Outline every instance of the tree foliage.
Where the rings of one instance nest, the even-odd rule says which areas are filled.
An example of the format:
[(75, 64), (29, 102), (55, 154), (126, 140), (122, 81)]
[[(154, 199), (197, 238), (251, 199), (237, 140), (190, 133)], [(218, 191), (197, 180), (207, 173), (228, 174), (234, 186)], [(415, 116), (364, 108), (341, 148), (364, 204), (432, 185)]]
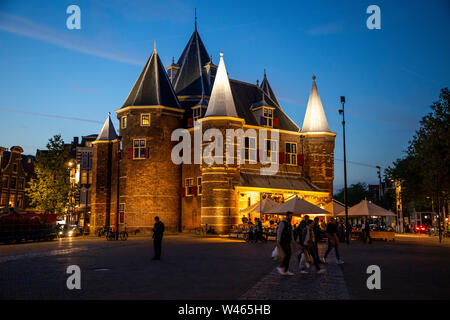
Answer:
[(439, 99), (431, 105), (431, 112), (424, 116), (420, 122), (420, 126), (411, 140), (403, 158), (396, 160), (385, 172), (386, 178), (400, 181), (402, 188), (402, 198), (403, 202), (409, 203), (413, 202), (416, 207), (429, 207), (432, 199), (441, 206), (447, 202), (450, 191), (450, 122), (449, 99), (450, 96), (448, 88), (442, 88)]
[(61, 214), (70, 203), (71, 195), (74, 191), (69, 182), (69, 171), (67, 165), (69, 155), (63, 140), (60, 135), (56, 135), (48, 141), (47, 150), (39, 151), (36, 157), (35, 168), (36, 177), (30, 181), (29, 186), (26, 190), (27, 194), (31, 201), (31, 204), (35, 206), (37, 210), (46, 213), (52, 213)]
[[(353, 184), (347, 188), (348, 206), (349, 207), (353, 206), (357, 204), (369, 196), (369, 194), (367, 188), (367, 184), (359, 182), (355, 184)], [(341, 189), (340, 192), (334, 195), (334, 198), (342, 203), (346, 202), (345, 201), (344, 196), (344, 189)]]

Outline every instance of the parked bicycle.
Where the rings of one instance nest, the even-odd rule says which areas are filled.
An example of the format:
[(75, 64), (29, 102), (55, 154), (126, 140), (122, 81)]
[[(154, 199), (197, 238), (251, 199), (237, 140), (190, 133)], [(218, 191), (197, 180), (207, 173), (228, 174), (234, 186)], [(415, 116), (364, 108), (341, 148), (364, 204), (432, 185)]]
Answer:
[[(108, 241), (115, 240), (116, 238), (116, 232), (111, 229), (113, 228), (109, 227), (108, 228), (104, 228), (106, 229), (105, 234), (105, 236)], [(119, 231), (118, 239), (124, 241), (128, 239), (128, 233), (126, 229), (120, 232)]]

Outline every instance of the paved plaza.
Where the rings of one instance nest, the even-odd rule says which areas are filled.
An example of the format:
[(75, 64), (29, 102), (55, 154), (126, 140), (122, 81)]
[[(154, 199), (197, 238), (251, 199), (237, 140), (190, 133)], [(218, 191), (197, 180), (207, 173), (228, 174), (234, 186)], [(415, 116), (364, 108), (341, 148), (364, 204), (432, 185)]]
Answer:
[[(318, 275), (313, 271), (307, 275), (299, 274), (295, 255), (291, 262), (291, 269), (296, 275), (288, 277), (279, 275), (275, 270), (277, 263), (269, 258), (275, 242), (251, 244), (240, 240), (212, 237), (201, 237), (183, 234), (166, 236), (163, 243), (163, 260), (152, 261), (152, 243), (150, 238), (136, 237), (124, 242), (107, 241), (103, 238), (83, 238), (65, 239), (49, 242), (0, 245), (0, 299), (241, 299), (439, 299), (450, 299), (450, 277), (446, 269), (450, 262), (450, 243), (439, 244), (435, 238), (399, 236), (395, 242), (375, 242), (371, 245), (353, 242), (349, 246), (341, 244), (340, 249), (345, 265), (337, 266), (331, 253), (326, 274)], [(366, 268), (373, 263), (381, 267), (381, 290), (368, 290), (366, 284), (367, 277)], [(66, 284), (67, 277), (66, 268), (71, 265), (78, 265), (81, 270), (81, 290), (68, 290)], [(320, 248), (321, 252), (326, 248), (324, 243)]]

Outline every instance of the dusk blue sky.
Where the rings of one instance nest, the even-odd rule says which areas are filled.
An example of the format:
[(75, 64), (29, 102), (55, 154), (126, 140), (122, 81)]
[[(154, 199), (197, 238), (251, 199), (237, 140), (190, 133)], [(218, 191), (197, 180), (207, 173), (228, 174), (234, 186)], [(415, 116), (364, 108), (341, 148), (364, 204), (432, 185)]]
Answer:
[[(37, 148), (44, 148), (49, 137), (60, 133), (68, 143), (73, 137), (98, 133), (107, 114), (120, 108), (137, 78), (156, 41), (158, 52), (165, 66), (169, 66), (173, 55), (177, 61), (194, 28), (194, 7), (198, 10), (198, 30), (207, 49), (217, 65), (222, 50), (230, 78), (253, 83), (262, 79), (264, 70), (284, 110), (297, 124), (302, 125), (313, 76), (317, 75), (317, 84), (331, 131), (337, 133), (335, 151), (335, 191), (343, 186), (343, 160), (341, 119), (338, 114), (340, 95), (346, 95), (347, 145), (347, 160), (385, 168), (402, 155), (422, 116), (428, 112), (430, 104), (437, 99), (441, 88), (449, 86), (450, 70), (450, 1), (414, 1), (218, 1), (120, 1), (116, 0), (100, 1), (20, 1), (0, 0), (0, 146), (22, 145), (26, 154), (35, 154)], [(378, 182), (375, 168), (348, 163), (348, 184), (360, 181), (373, 184)], [(71, 3), (81, 7), (81, 30), (67, 30), (66, 25), (66, 9)], [(371, 3), (381, 7), (381, 30), (370, 30), (366, 28), (367, 8)], [(83, 121), (43, 117), (27, 112), (90, 120)]]

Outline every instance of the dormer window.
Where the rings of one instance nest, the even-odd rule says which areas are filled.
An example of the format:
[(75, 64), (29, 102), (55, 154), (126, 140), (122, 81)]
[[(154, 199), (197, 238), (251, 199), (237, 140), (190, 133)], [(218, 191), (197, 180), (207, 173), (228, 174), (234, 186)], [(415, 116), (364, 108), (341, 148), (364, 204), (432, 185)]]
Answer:
[(141, 114), (141, 126), (150, 126), (150, 114)]
[(262, 118), (263, 122), (262, 125), (265, 126), (269, 127), (273, 127), (273, 109), (271, 108), (263, 107), (262, 110), (263, 111)]
[(193, 120), (194, 122), (198, 120), (203, 117), (206, 109), (204, 106), (200, 105), (199, 105), (192, 108), (193, 114)]

